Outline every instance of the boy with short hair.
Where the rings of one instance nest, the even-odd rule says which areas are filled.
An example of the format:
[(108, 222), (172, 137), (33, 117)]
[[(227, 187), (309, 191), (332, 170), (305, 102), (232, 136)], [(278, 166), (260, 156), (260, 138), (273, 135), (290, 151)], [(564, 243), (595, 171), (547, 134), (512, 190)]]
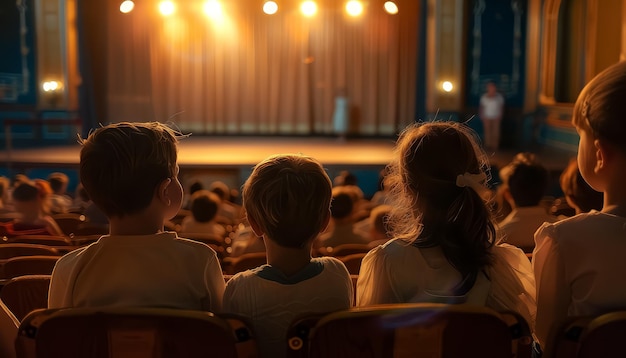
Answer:
[(534, 232), (545, 222), (557, 222), (557, 217), (549, 214), (547, 208), (539, 205), (548, 185), (549, 174), (546, 168), (536, 160), (533, 153), (518, 153), (511, 163), (501, 169), (500, 174), (504, 186), (504, 196), (514, 210), (498, 224), (498, 231), (503, 241), (520, 248), (525, 252), (532, 252), (535, 244), (534, 239)]
[(51, 214), (67, 213), (72, 204), (72, 200), (67, 194), (67, 189), (69, 182), (69, 178), (65, 173), (59, 172), (54, 172), (49, 175), (47, 179), (52, 190), (52, 194), (50, 196), (50, 210)]
[(331, 231), (324, 234), (319, 239), (322, 247), (336, 247), (345, 244), (368, 244), (370, 241), (368, 237), (360, 233), (357, 229), (355, 203), (349, 187), (345, 186), (333, 187), (332, 194), (331, 214), (333, 227)]
[(348, 272), (342, 262), (332, 257), (311, 258), (312, 243), (329, 222), (332, 184), (328, 176), (319, 162), (312, 158), (300, 155), (277, 155), (268, 158), (257, 165), (243, 187), (243, 203), (250, 224), (255, 234), (264, 238), (268, 264), (237, 274), (228, 282), (224, 296), (224, 311), (249, 317), (256, 333), (262, 357), (280, 357), (286, 355), (286, 331), (293, 319), (305, 313), (330, 312), (349, 308), (353, 303), (352, 283)]
[(94, 131), (82, 142), (80, 157), (80, 179), (90, 198), (109, 217), (111, 234), (102, 236), (98, 241), (84, 248), (72, 251), (58, 261), (52, 274), (48, 304), (48, 308), (112, 306), (163, 307), (212, 311), (220, 311), (224, 286), (222, 272), (215, 252), (206, 245), (177, 237), (176, 232), (163, 232), (163, 222), (175, 216), (180, 208), (183, 194), (178, 178), (177, 149), (178, 134), (161, 123), (131, 123), (124, 122), (107, 125)]
[(226, 232), (225, 228), (216, 221), (217, 214), (221, 205), (221, 200), (216, 194), (207, 190), (198, 190), (191, 197), (191, 201), (190, 208), (191, 214), (184, 218), (181, 224), (181, 233), (198, 233), (209, 234), (221, 237), (225, 236)]

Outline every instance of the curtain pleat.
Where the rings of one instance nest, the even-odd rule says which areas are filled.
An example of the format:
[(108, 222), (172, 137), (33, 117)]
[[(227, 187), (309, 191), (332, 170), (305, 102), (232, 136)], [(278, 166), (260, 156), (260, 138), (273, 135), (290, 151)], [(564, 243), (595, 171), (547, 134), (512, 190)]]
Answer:
[(346, 96), (349, 104), (349, 132), (358, 135), (392, 135), (414, 119), (418, 36), (419, 2), (414, 0), (397, 0), (400, 13), (391, 16), (382, 10), (383, 1), (367, 1), (364, 16), (351, 19), (345, 14), (342, 1), (318, 0), (318, 15), (309, 19), (300, 15), (297, 2), (281, 3), (277, 15), (265, 15), (261, 9), (262, 1), (252, 0), (222, 2), (224, 17), (219, 21), (213, 21), (203, 14), (200, 2), (179, 2), (175, 14), (169, 17), (159, 15), (155, 3), (139, 2), (131, 14), (121, 14), (116, 6), (109, 6), (107, 34), (107, 111), (110, 121), (136, 121), (153, 120), (174, 122), (182, 131), (199, 134), (322, 135), (333, 134), (333, 116), (336, 96)]

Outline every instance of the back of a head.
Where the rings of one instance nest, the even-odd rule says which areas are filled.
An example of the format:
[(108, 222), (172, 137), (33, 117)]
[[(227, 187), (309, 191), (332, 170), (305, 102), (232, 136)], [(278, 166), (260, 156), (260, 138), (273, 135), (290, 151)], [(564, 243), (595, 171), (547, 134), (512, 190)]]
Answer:
[(391, 230), (389, 223), (389, 217), (392, 207), (388, 205), (379, 205), (372, 209), (370, 213), (369, 219), (371, 227), (379, 233), (385, 235), (390, 236)]
[(352, 173), (346, 170), (342, 170), (339, 175), (333, 179), (333, 183), (335, 186), (352, 185), (358, 185), (358, 178)]
[(515, 205), (519, 207), (523, 207), (538, 206), (545, 193), (547, 188), (549, 177), (547, 169), (537, 161), (532, 153), (519, 153), (501, 172), (501, 176), (508, 188)]
[(40, 190), (38, 186), (34, 182), (28, 181), (20, 182), (14, 189), (12, 193), (12, 199), (17, 202), (28, 202), (37, 200), (40, 195)]
[(208, 190), (218, 195), (222, 201), (225, 201), (229, 200), (230, 196), (230, 192), (229, 188), (224, 182), (220, 181), (213, 181), (210, 185)]
[(580, 172), (578, 167), (577, 160), (573, 158), (560, 176), (560, 185), (564, 194), (577, 208), (581, 212), (588, 212), (592, 210), (601, 210), (603, 206), (603, 193), (596, 191), (585, 181)]
[(192, 195), (197, 192), (204, 189), (204, 185), (201, 181), (195, 180), (197, 181), (192, 182), (190, 186), (189, 187), (189, 195)]
[(404, 131), (398, 141), (388, 180), (393, 209), (389, 220), (396, 236), (414, 242), (419, 246), (440, 246), (451, 264), (462, 273), (476, 272), (491, 262), (489, 250), (495, 240), (495, 230), (491, 215), (483, 197), (488, 190), (486, 186), (488, 163), (486, 155), (480, 148), (475, 134), (463, 124), (452, 122), (429, 122), (410, 126)]
[(68, 182), (69, 184), (69, 179), (67, 175), (63, 173), (59, 172), (51, 173), (48, 177), (48, 181), (53, 192), (56, 193), (64, 193), (67, 188)]
[(249, 218), (254, 220), (271, 240), (284, 247), (301, 248), (317, 236), (319, 232), (323, 230), (330, 206), (332, 185), (330, 179), (319, 162), (311, 157), (295, 154), (284, 154), (270, 157), (256, 165), (251, 175), (245, 183), (242, 192), (243, 204)]
[(221, 201), (219, 197), (214, 193), (207, 190), (201, 190), (195, 192), (191, 197), (191, 212), (194, 218), (198, 222), (208, 222), (215, 218), (217, 214)]
[(91, 200), (108, 216), (121, 217), (139, 212), (147, 208), (152, 200), (158, 185), (164, 180), (175, 176), (177, 168), (177, 133), (165, 125), (157, 122), (137, 123), (120, 122), (111, 124), (92, 131), (86, 139), (82, 140), (82, 147), (80, 155), (80, 179)]
[(345, 187), (339, 187), (333, 188), (332, 193), (331, 212), (331, 216), (335, 219), (343, 219), (349, 217), (352, 213), (354, 208), (354, 204), (352, 195), (346, 190), (341, 190)]
[(12, 183), (12, 187), (14, 188), (21, 183), (30, 181), (30, 179), (24, 174), (16, 174), (13, 178)]
[(622, 153), (626, 153), (626, 117), (626, 65), (626, 61), (622, 61), (607, 68), (590, 81), (581, 92), (574, 107), (573, 122), (577, 127), (590, 130), (595, 139), (602, 139), (620, 149)]

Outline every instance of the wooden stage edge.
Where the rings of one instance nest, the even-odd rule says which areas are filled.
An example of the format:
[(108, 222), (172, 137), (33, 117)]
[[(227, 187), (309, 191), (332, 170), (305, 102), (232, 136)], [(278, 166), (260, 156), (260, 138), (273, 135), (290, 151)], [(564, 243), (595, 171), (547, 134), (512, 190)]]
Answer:
[[(251, 167), (268, 156), (281, 153), (300, 153), (314, 157), (325, 165), (334, 166), (385, 166), (391, 158), (394, 141), (390, 139), (356, 139), (340, 140), (336, 138), (313, 138), (301, 137), (281, 138), (259, 137), (225, 138), (215, 137), (189, 137), (181, 140), (179, 144), (178, 162), (181, 168), (230, 168)], [(0, 156), (9, 167), (20, 168), (37, 166), (78, 167), (80, 147), (77, 143), (73, 145), (21, 149), (5, 150), (0, 151)]]
[[(392, 159), (394, 139), (352, 139), (342, 140), (335, 138), (301, 137), (190, 137), (180, 141), (178, 161), (181, 169), (230, 169), (249, 170), (257, 163), (270, 155), (282, 153), (301, 153), (318, 159), (324, 166), (339, 169), (384, 167)], [(78, 168), (80, 145), (71, 145), (23, 149), (1, 150), (0, 155), (7, 167), (18, 170), (39, 167)], [(568, 160), (576, 154), (547, 150), (543, 150), (537, 153), (541, 162), (551, 170), (559, 170), (565, 167)], [(501, 167), (510, 161), (517, 152), (502, 150), (495, 153), (488, 153), (492, 166)]]

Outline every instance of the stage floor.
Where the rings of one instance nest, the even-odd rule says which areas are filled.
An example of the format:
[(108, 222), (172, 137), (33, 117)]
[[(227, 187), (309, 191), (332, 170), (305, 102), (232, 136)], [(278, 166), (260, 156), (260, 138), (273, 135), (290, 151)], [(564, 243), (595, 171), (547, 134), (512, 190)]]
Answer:
[[(326, 166), (341, 167), (379, 167), (388, 164), (392, 157), (394, 139), (356, 139), (340, 140), (336, 138), (290, 137), (190, 137), (181, 140), (179, 147), (179, 164), (181, 168), (250, 168), (268, 156), (280, 153), (302, 153), (316, 158)], [(14, 149), (9, 152), (5, 150), (0, 151), (0, 158), (4, 158), (6, 166), (16, 169), (37, 167), (78, 167), (80, 144), (66, 146), (44, 147), (25, 149)], [(563, 169), (574, 154), (546, 149), (535, 151), (540, 161), (551, 171)], [(495, 153), (488, 153), (491, 163), (496, 167), (501, 167), (510, 161), (518, 151), (501, 150)]]
[[(394, 139), (350, 139), (342, 141), (336, 138), (300, 137), (201, 137), (188, 137), (180, 141), (178, 159), (181, 172), (179, 177), (185, 188), (195, 181), (199, 181), (208, 186), (214, 180), (224, 181), (230, 188), (239, 188), (249, 175), (253, 166), (270, 155), (281, 153), (300, 153), (317, 158), (324, 165), (332, 179), (343, 170), (352, 171), (359, 179), (359, 185), (367, 195), (372, 195), (378, 189), (378, 176), (381, 169), (390, 162), (393, 154)], [(18, 149), (0, 151), (0, 158), (5, 158), (5, 167), (0, 169), (3, 175), (12, 176), (18, 173), (23, 173), (35, 177), (46, 177), (51, 171), (64, 171), (69, 175), (72, 188), (78, 183), (78, 171), (80, 144), (74, 145)], [(569, 161), (575, 154), (546, 149), (540, 149), (535, 151), (539, 159), (550, 171), (553, 183), (552, 187), (558, 187), (558, 177)], [(511, 160), (517, 152), (512, 150), (501, 150), (495, 153), (488, 153), (493, 169), (492, 175), (497, 178), (497, 171)]]
[[(282, 137), (278, 138), (264, 137), (189, 137), (181, 140), (179, 144), (179, 166), (184, 167), (217, 167), (222, 168), (248, 166), (252, 166), (272, 154), (285, 153), (301, 153), (316, 158), (326, 165), (340, 165), (375, 166), (386, 165), (390, 160), (394, 141), (390, 139), (359, 139), (342, 141), (335, 138)], [(10, 153), (5, 150), (0, 151), (0, 157), (5, 158), (6, 163), (16, 167), (27, 167), (35, 165), (73, 166), (78, 164), (79, 160), (80, 144), (66, 146), (24, 149), (13, 149)]]

